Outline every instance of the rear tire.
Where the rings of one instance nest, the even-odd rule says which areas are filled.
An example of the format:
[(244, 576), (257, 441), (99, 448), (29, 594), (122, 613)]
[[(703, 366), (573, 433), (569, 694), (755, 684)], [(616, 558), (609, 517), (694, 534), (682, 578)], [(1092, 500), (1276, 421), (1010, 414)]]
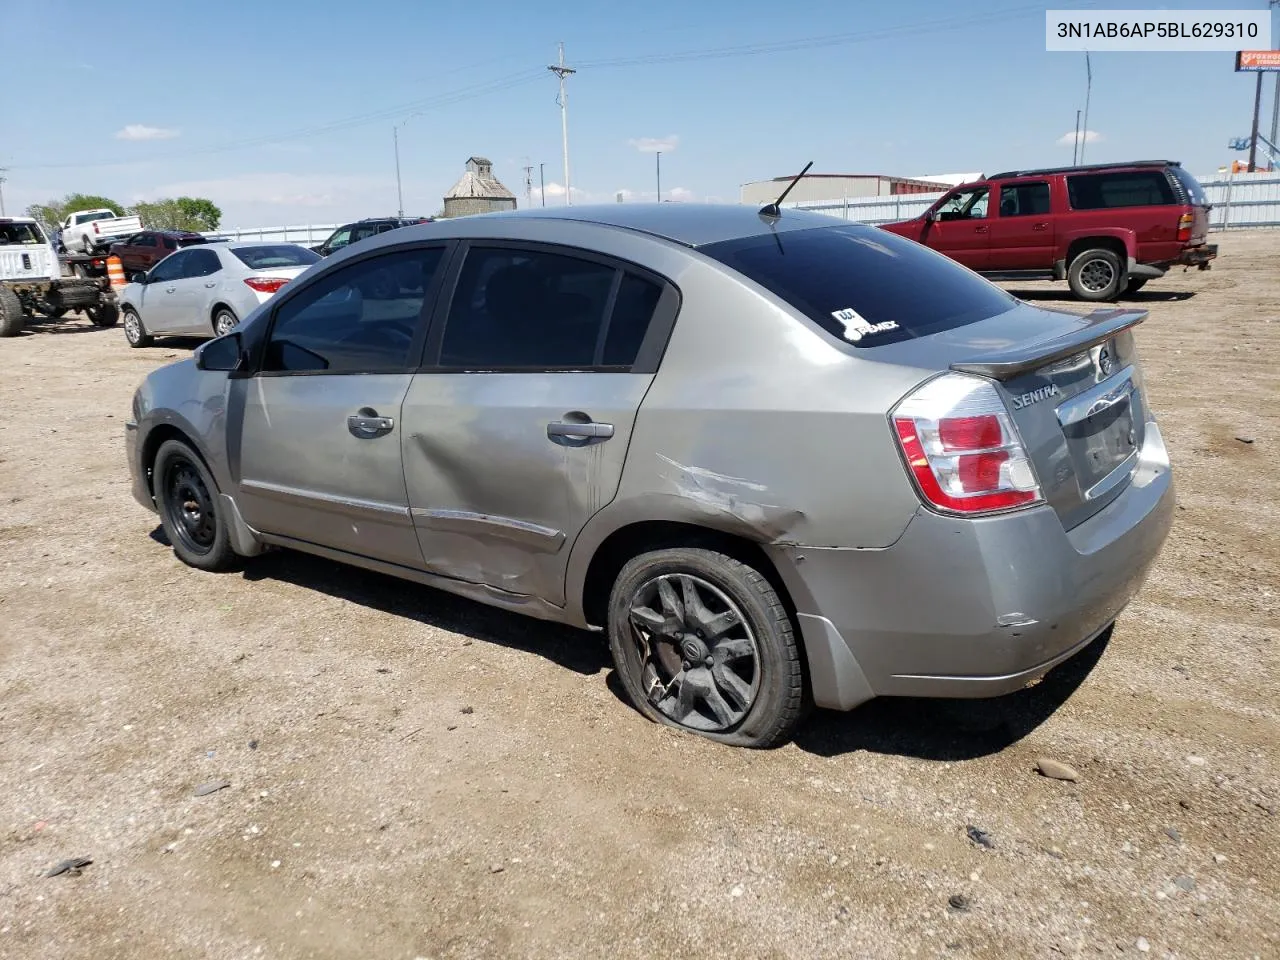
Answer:
[(221, 337), (232, 331), (238, 325), (238, 320), (234, 313), (228, 308), (224, 307), (219, 307), (214, 313), (212, 322), (215, 337)]
[(94, 247), (87, 235), (81, 237), (81, 249), (84, 254), (88, 255), (92, 255)]
[(610, 646), (619, 679), (635, 707), (650, 720), (734, 746), (768, 748), (786, 741), (804, 713), (804, 684), (801, 659), (791, 620), (778, 593), (761, 573), (736, 559), (710, 549), (672, 548), (641, 554), (624, 565), (611, 590), (608, 624)]
[(17, 335), (24, 327), (26, 318), (22, 302), (15, 292), (0, 285), (0, 337), (9, 337)]
[(108, 303), (95, 307), (88, 308), (86, 312), (90, 321), (95, 327), (106, 328), (115, 326), (119, 319), (119, 310), (115, 304)]
[(132, 307), (125, 306), (123, 313), (123, 326), (126, 339), (130, 346), (134, 348), (142, 348), (151, 346), (154, 341), (153, 337), (146, 332), (140, 317)]
[(189, 445), (179, 440), (167, 440), (161, 446), (154, 461), (153, 478), (155, 497), (164, 531), (178, 558), (187, 565), (206, 571), (218, 572), (233, 569), (239, 560), (231, 545), (228, 524), (219, 507), (219, 492), (215, 482), (200, 458)]
[(1126, 280), (1120, 257), (1112, 250), (1105, 248), (1094, 248), (1083, 251), (1072, 260), (1067, 272), (1067, 279), (1073, 294), (1079, 299), (1090, 302), (1112, 301), (1124, 291)]

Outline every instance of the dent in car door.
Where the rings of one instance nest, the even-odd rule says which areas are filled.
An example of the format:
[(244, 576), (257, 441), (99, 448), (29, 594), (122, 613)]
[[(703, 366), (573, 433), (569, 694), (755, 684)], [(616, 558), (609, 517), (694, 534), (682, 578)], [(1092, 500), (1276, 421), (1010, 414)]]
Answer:
[(238, 462), (239, 502), (246, 522), (262, 532), (418, 569), (422, 560), (408, 505), (401, 454), (401, 405), (420, 352), (424, 332), (421, 314), (435, 300), (442, 246), (378, 253), (322, 275), (280, 304), (274, 316), (260, 372), (247, 381)]
[[(572, 265), (575, 258), (544, 250), (525, 257), (515, 248), (475, 248), (467, 254), (445, 323), (438, 369), (417, 374), (404, 402), (404, 462), (410, 502), (427, 570), (438, 574), (563, 604), (565, 566), (572, 544), (586, 522), (616, 495), (637, 411), (650, 384), (679, 299), (672, 287), (598, 261), (581, 268)], [(599, 333), (595, 315), (610, 318)]]

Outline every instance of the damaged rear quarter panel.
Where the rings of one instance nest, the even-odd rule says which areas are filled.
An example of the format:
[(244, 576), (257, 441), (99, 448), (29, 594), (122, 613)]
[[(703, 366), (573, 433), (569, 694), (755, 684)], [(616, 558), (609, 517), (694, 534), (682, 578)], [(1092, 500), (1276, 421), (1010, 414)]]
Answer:
[(588, 553), (612, 531), (636, 520), (671, 520), (708, 526), (765, 543), (880, 549), (897, 541), (919, 506), (888, 426), (887, 410), (931, 371), (850, 357), (769, 295), (699, 258), (679, 276), (684, 303), (659, 371), (639, 410), (617, 498), (594, 519), (579, 544)]

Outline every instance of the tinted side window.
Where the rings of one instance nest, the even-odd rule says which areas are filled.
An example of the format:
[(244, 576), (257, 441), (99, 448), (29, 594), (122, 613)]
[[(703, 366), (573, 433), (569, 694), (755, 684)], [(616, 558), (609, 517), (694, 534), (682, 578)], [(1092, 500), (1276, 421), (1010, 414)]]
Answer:
[[(445, 328), (440, 359), (441, 364), (475, 369), (588, 368), (597, 365), (597, 350), (618, 269), (600, 263), (556, 253), (499, 248), (471, 248), (455, 289)], [(627, 334), (620, 332), (616, 351), (625, 349)]]
[(188, 253), (181, 251), (170, 255), (164, 259), (152, 269), (150, 276), (151, 282), (166, 282), (175, 280), (184, 277), (187, 264)]
[(629, 366), (634, 363), (662, 293), (662, 288), (656, 284), (633, 274), (626, 274), (622, 280), (610, 319), (603, 348), (602, 365), (607, 366)]
[(396, 252), (361, 261), (334, 272), (282, 303), (276, 314), (263, 366), (266, 371), (323, 371), (329, 373), (359, 373), (404, 370), (410, 363), (410, 352), (420, 321), (423, 305), (443, 256), (442, 247)]
[(163, 247), (169, 250), (176, 250), (178, 245), (176, 240), (171, 237), (165, 237), (163, 240)]
[(187, 256), (188, 265), (185, 271), (185, 275), (191, 277), (206, 277), (218, 272), (223, 268), (215, 251), (203, 250), (192, 250)]
[(1000, 187), (1000, 217), (1006, 217), (1037, 215), (1044, 215), (1050, 213), (1050, 188), (1048, 182), (1007, 184)]
[(158, 244), (154, 235), (140, 234), (128, 241), (130, 245), (144, 247), (154, 247)]
[(1168, 205), (1176, 202), (1172, 187), (1163, 171), (1091, 174), (1067, 176), (1068, 191), (1072, 209), (1085, 210), (1154, 205)]
[(832, 334), (857, 347), (871, 347), (937, 333), (1004, 313), (1018, 305), (1016, 299), (949, 258), (904, 238), (871, 227), (852, 225), (784, 232), (710, 244), (699, 249), (767, 289)]
[(326, 241), (326, 245), (329, 250), (336, 250), (346, 245), (351, 242), (351, 230), (348, 226), (339, 229)]

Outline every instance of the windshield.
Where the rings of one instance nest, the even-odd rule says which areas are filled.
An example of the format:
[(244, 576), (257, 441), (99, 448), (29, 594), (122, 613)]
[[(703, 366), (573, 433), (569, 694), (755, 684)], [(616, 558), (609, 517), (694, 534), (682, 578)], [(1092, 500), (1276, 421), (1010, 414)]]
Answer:
[(937, 333), (1007, 312), (1017, 305), (1016, 299), (953, 260), (906, 239), (872, 227), (849, 225), (768, 234), (707, 245), (698, 249), (774, 293), (830, 333), (855, 346), (872, 347)]
[(321, 257), (313, 252), (297, 245), (289, 244), (259, 245), (235, 248), (232, 251), (236, 257), (253, 270), (308, 266), (319, 261)]
[(33, 223), (0, 222), (0, 245), (25, 244), (44, 244), (46, 241), (38, 225)]

